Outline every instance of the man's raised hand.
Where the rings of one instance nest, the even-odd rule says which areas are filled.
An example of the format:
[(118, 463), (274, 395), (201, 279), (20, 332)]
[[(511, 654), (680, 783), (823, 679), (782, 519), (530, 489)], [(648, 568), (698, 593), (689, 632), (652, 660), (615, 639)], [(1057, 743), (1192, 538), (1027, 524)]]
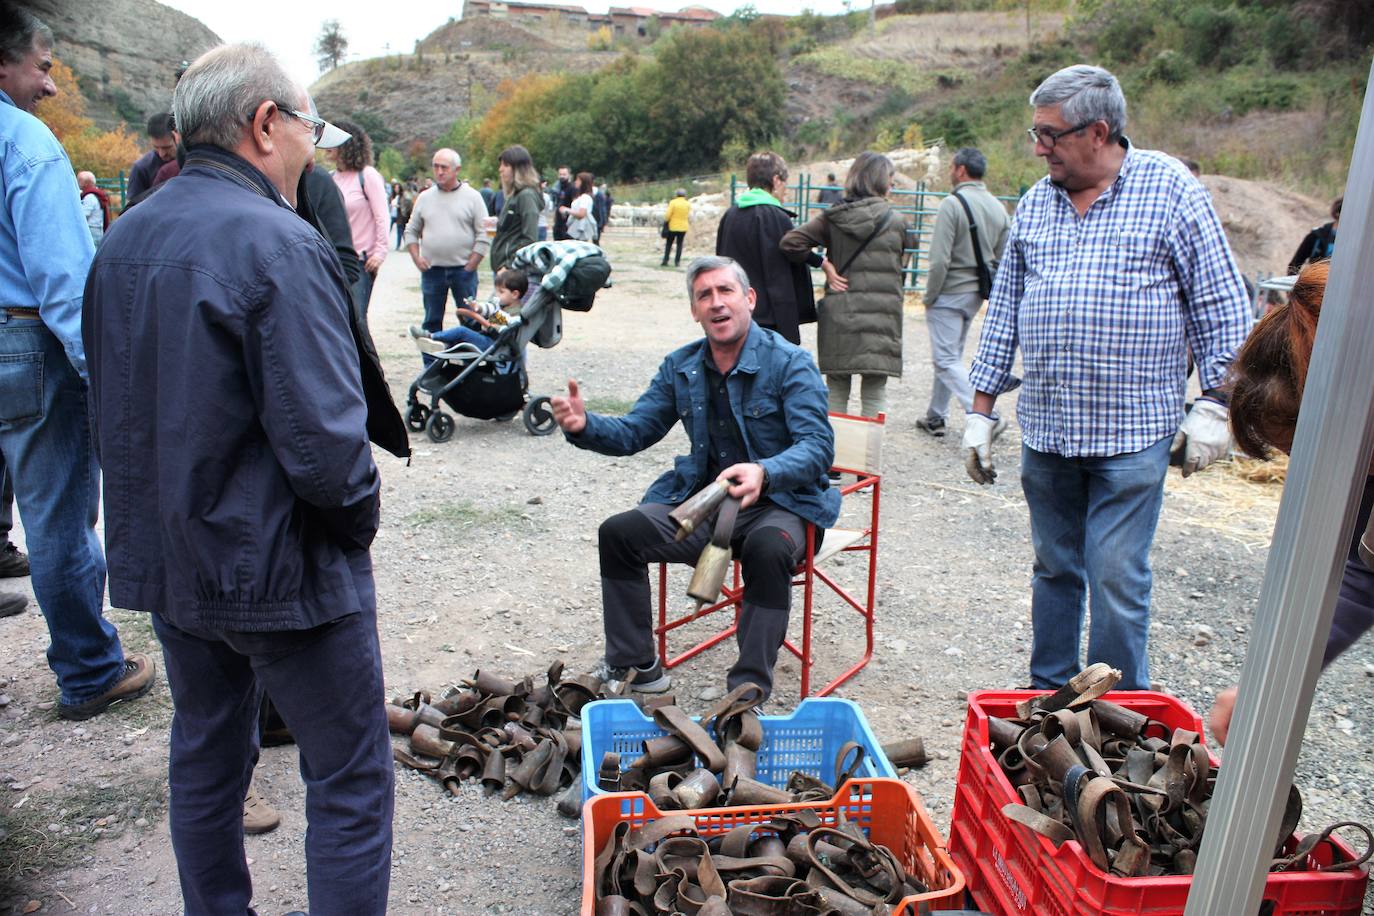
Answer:
[(568, 396), (556, 396), (551, 399), (550, 404), (555, 420), (564, 431), (572, 435), (580, 434), (586, 428), (586, 414), (584, 402), (580, 394), (579, 386), (575, 380), (568, 379)]

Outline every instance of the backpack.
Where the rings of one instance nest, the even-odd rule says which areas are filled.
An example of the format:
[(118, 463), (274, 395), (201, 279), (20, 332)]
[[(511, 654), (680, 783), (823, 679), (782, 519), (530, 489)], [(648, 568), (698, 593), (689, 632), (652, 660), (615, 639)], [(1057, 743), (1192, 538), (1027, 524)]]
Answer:
[(111, 208), (108, 195), (103, 189), (96, 188), (84, 191), (80, 194), (83, 198), (89, 194), (94, 194), (97, 198), (100, 204), (103, 223), (102, 230), (108, 230), (111, 219)]
[(590, 255), (580, 259), (566, 277), (557, 295), (563, 307), (573, 311), (586, 312), (591, 310), (596, 293), (605, 286), (611, 272), (611, 265), (603, 255)]

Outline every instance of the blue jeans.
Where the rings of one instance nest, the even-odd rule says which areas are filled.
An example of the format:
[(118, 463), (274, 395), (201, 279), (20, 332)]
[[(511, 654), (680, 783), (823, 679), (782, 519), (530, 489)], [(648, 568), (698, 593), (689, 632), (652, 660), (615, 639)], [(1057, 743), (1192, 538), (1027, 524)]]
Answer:
[(152, 623), (163, 648), (165, 671), (175, 705), (169, 744), (170, 828), (187, 916), (247, 915), (252, 893), (242, 826), (243, 803), (258, 756), (257, 730), (262, 691), (267, 691), (298, 745), (308, 827), (305, 843), (309, 912), (318, 916), (385, 914), (391, 861), (394, 774), (387, 726), (373, 592), (359, 583), (365, 610), (310, 630), (278, 632), (192, 632), (176, 628), (154, 613)]
[(444, 314), (448, 293), (452, 291), (456, 306), (461, 306), (468, 299), (476, 297), (478, 286), (477, 272), (468, 270), (460, 266), (433, 266), (421, 274), (421, 288), (425, 312), (422, 328), (433, 333), (442, 329)]
[(357, 312), (365, 321), (366, 319), (375, 278), (364, 268), (360, 273), (358, 280), (353, 283), (350, 290)]
[(62, 704), (73, 705), (89, 701), (113, 687), (122, 675), (124, 655), (116, 630), (102, 615), (107, 567), (95, 529), (98, 506), (99, 471), (94, 453), (85, 387), (59, 342), (39, 319), (13, 319), (0, 309), (0, 448), (24, 522), (34, 593), (49, 630), (48, 664), (56, 675)]
[(3, 453), (0, 453), (0, 548), (4, 547), (9, 541), (9, 535), (13, 527), (13, 512), (14, 492), (11, 478), (5, 469)]
[[(470, 343), (485, 351), (493, 344), (494, 338), (460, 324), (451, 328), (432, 333), (432, 338), (448, 346), (458, 343)], [(503, 373), (514, 372), (518, 364), (504, 361), (495, 363), (497, 371)], [(433, 359), (429, 354), (421, 354), (427, 358), (427, 363)]]
[(1149, 553), (1158, 520), (1172, 436), (1138, 452), (1106, 457), (1067, 458), (1022, 447), (1021, 483), (1028, 504), (1035, 560), (1032, 587), (1033, 640), (1030, 667), (1032, 685), (1037, 688), (1058, 688), (1083, 668), (1079, 656), (1086, 592), (1091, 594), (1091, 613), (1086, 662), (1104, 662), (1123, 671), (1120, 689), (1150, 689), (1147, 646), (1152, 578)]

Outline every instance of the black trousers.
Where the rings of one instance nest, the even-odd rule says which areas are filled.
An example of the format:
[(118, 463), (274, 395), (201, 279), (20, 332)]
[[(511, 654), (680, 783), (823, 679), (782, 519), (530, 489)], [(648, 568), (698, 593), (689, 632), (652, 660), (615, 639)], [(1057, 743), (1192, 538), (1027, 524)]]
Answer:
[(685, 231), (677, 232), (669, 230), (665, 241), (665, 245), (662, 264), (667, 265), (670, 250), (676, 241), (676, 253), (673, 265), (677, 266), (680, 262), (685, 235)]
[[(598, 530), (607, 662), (614, 667), (649, 664), (656, 656), (647, 563), (656, 562), (695, 563), (710, 535), (711, 526), (705, 525), (680, 542), (673, 541), (677, 529), (667, 514), (675, 507), (656, 503), (646, 503), (607, 519)], [(744, 582), (743, 606), (737, 635), (738, 659), (726, 675), (729, 690), (751, 681), (771, 693), (774, 666), (787, 629), (791, 600), (791, 571), (805, 551), (805, 521), (767, 500), (740, 512), (735, 528), (732, 546), (741, 563)]]

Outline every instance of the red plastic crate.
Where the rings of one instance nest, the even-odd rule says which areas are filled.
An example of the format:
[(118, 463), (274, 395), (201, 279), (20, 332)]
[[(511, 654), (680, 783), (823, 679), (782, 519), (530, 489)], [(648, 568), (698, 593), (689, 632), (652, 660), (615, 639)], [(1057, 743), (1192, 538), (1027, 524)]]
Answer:
[[(1191, 883), (1191, 876), (1124, 878), (1106, 874), (1092, 864), (1077, 841), (1070, 840), (1057, 849), (1048, 839), (1004, 817), (1001, 808), (1020, 800), (990, 751), (987, 717), (1014, 718), (1016, 703), (1046, 691), (977, 691), (970, 694), (952, 817), (949, 852), (966, 877), (969, 891), (980, 908), (1007, 916), (1033, 913), (1037, 916), (1137, 916), (1175, 916), (1183, 913)], [(1296, 872), (1271, 874), (1267, 880), (1263, 899), (1273, 904), (1272, 916), (1360, 916), (1369, 873), (1363, 869), (1351, 872)], [(1203, 734), (1201, 719), (1180, 700), (1160, 693), (1121, 691), (1103, 697), (1174, 728), (1184, 728)], [(1348, 845), (1336, 840), (1344, 856), (1355, 858)]]
[[(933, 889), (928, 893), (905, 898), (893, 909), (893, 916), (916, 916), (922, 903), (929, 910), (960, 909), (966, 881), (945, 850), (945, 843), (926, 812), (918, 794), (903, 781), (886, 777), (848, 781), (831, 801), (748, 807), (734, 807), (667, 812), (672, 815), (688, 815), (695, 819), (698, 833), (704, 837), (719, 835), (745, 824), (765, 824), (777, 814), (805, 810), (815, 811), (824, 825), (834, 826), (841, 811), (849, 822), (859, 825), (873, 841), (890, 847), (908, 872)], [(645, 793), (607, 793), (590, 798), (583, 806), (583, 889), (581, 914), (594, 916), (594, 860), (618, 822), (627, 821), (636, 828), (664, 816)]]

